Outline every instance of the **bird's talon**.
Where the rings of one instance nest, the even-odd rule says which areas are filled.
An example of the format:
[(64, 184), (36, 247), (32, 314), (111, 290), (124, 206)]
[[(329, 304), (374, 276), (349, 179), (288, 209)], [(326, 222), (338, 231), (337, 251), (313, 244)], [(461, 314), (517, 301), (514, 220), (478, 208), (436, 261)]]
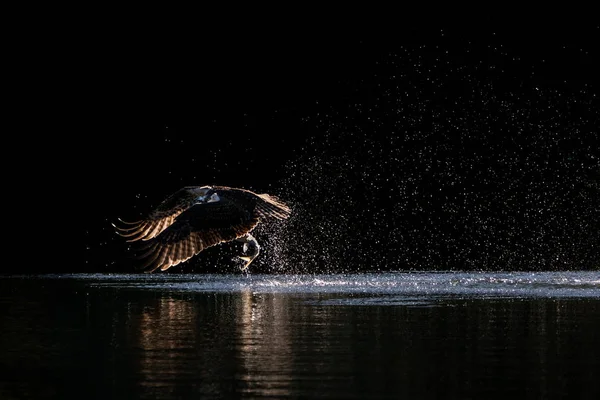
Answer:
[(250, 264), (254, 259), (256, 257), (242, 256), (237, 257), (239, 258), (245, 262), (245, 264), (244, 265), (240, 267), (241, 271), (246, 271), (248, 268)]

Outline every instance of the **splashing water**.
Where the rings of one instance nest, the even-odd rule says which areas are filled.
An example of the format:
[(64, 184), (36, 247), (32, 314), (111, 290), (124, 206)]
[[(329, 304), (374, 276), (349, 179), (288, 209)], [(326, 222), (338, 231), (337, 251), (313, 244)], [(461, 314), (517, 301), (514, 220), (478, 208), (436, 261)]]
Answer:
[(252, 274), (247, 276), (236, 274), (159, 274), (148, 275), (132, 274), (66, 274), (0, 277), (0, 279), (22, 279), (78, 282), (89, 288), (124, 290), (146, 290), (190, 293), (201, 292), (226, 293), (244, 291), (250, 291), (254, 294), (269, 293), (281, 293), (307, 295), (312, 300), (327, 296), (324, 300), (352, 304), (364, 304), (367, 297), (379, 304), (386, 302), (390, 303), (440, 300), (452, 298), (474, 298), (478, 299), (501, 298), (600, 298), (600, 277), (596, 272), (545, 272), (541, 273), (527, 272), (477, 273), (455, 272), (421, 273), (364, 273), (309, 275), (290, 275)]
[(526, 270), (600, 269), (600, 138), (600, 102), (590, 87), (544, 86), (516, 80), (493, 63), (510, 68), (510, 61), (497, 54), (491, 59), (488, 71), (479, 64), (465, 65), (460, 53), (437, 52), (431, 53), (414, 49), (391, 55), (377, 67), (375, 73), (359, 82), (348, 82), (344, 100), (319, 108), (317, 112), (304, 118), (306, 129), (312, 133), (298, 158), (289, 162), (281, 196), (290, 202), (295, 212), (286, 227), (264, 227), (274, 256), (269, 261), (273, 269), (298, 272), (391, 269), (437, 270), (445, 269)]

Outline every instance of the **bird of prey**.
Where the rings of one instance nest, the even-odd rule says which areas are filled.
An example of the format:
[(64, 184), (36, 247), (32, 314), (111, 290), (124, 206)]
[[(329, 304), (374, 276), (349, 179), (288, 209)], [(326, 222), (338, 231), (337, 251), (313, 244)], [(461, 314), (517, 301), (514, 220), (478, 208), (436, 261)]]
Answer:
[(246, 262), (241, 268), (244, 272), (259, 253), (260, 247), (257, 241), (250, 233), (263, 219), (285, 220), (289, 217), (291, 210), (285, 203), (268, 194), (258, 194), (248, 190), (223, 186), (188, 186), (182, 188), (167, 198), (144, 219), (136, 222), (127, 222), (120, 220), (120, 226), (113, 224), (118, 234), (126, 238), (128, 242), (139, 241), (147, 241), (146, 252), (140, 257), (146, 260), (142, 268), (149, 273), (158, 269), (162, 271), (189, 259), (209, 247), (233, 240), (244, 243), (243, 248), (244, 256), (239, 257)]

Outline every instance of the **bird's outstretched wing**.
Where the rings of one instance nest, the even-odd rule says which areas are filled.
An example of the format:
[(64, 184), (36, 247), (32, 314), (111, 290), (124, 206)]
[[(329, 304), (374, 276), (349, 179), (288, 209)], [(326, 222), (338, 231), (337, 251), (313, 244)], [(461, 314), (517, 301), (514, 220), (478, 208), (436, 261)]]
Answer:
[(172, 224), (179, 215), (193, 205), (193, 201), (197, 196), (197, 186), (189, 186), (179, 190), (167, 198), (153, 211), (145, 219), (134, 222), (127, 222), (119, 219), (122, 225), (120, 226), (113, 224), (118, 234), (126, 238), (128, 242), (140, 240), (148, 240), (154, 238)]
[(219, 186), (210, 188), (219, 196), (219, 201), (207, 203), (197, 203), (193, 201), (197, 196), (196, 187), (183, 188), (165, 200), (147, 219), (131, 225), (129, 228), (117, 228), (117, 232), (131, 241), (140, 240), (147, 241), (144, 246), (144, 251), (140, 256), (144, 261), (142, 268), (147, 272), (152, 272), (159, 268), (163, 271), (190, 258), (209, 247), (239, 238), (250, 232), (264, 218), (287, 219), (290, 214), (290, 208), (275, 197), (267, 194), (257, 194), (248, 190)]
[(254, 228), (261, 221), (258, 216), (243, 209), (236, 202), (221, 196), (221, 201), (214, 203), (198, 204), (187, 210), (177, 217), (175, 221), (156, 238), (147, 245), (147, 251), (140, 257), (144, 259), (143, 269), (147, 272), (152, 272), (159, 268), (163, 271), (192, 257), (207, 248), (223, 242), (227, 242), (243, 236)]

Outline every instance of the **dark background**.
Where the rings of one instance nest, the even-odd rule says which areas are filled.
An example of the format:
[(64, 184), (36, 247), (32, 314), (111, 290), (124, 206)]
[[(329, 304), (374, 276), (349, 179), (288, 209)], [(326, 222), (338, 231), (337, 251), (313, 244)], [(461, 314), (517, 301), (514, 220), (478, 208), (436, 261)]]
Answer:
[[(131, 272), (134, 267), (126, 246), (109, 225), (118, 218), (138, 220), (174, 191), (185, 185), (229, 185), (277, 195), (291, 205), (295, 213), (286, 225), (264, 226), (255, 233), (264, 250), (251, 269), (266, 272), (328, 272), (419, 269), (516, 270), (600, 269), (599, 133), (599, 25), (581, 22), (575, 25), (486, 23), (462, 28), (389, 26), (384, 32), (361, 34), (352, 28), (324, 32), (297, 28), (235, 31), (187, 26), (165, 29), (155, 26), (130, 29), (126, 25), (99, 32), (87, 43), (81, 84), (89, 113), (76, 143), (87, 206), (82, 214), (83, 258), (66, 257), (74, 262), (28, 266), (32, 271)], [(230, 244), (208, 250), (172, 271), (236, 271), (231, 259), (240, 250)]]

